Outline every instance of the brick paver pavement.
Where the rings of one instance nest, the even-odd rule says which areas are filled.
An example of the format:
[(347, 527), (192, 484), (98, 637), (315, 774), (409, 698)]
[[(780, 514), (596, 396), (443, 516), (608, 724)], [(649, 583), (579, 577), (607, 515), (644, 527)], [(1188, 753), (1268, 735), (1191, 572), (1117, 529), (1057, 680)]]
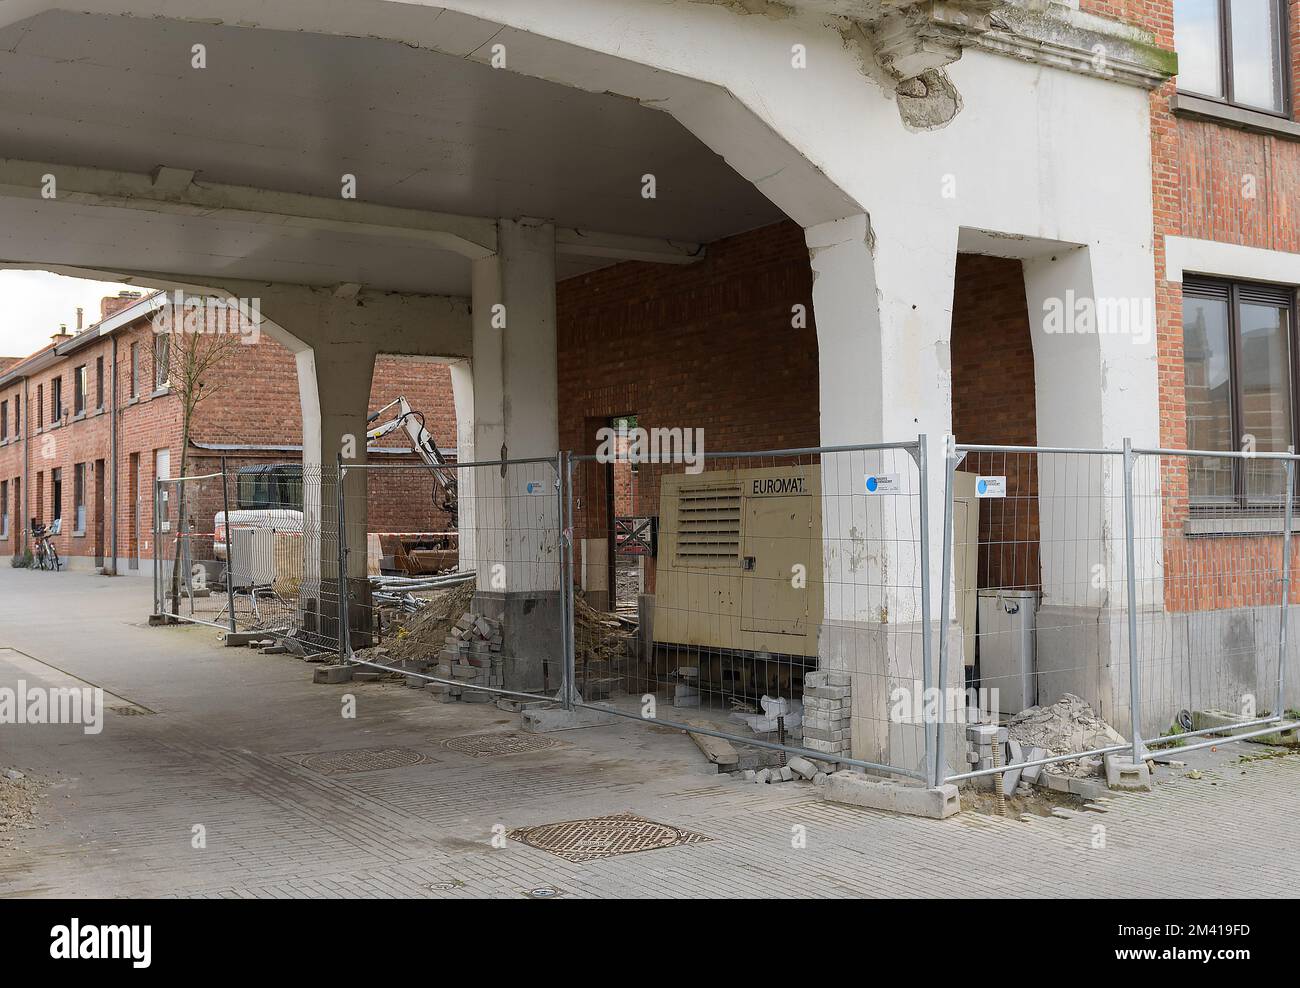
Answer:
[[(1300, 755), (1239, 762), (1237, 749), (1221, 750), (1199, 781), (1177, 772), (1149, 795), (1116, 794), (1106, 812), (1020, 822), (967, 812), (946, 821), (920, 820), (822, 803), (811, 785), (756, 786), (713, 773), (692, 742), (672, 731), (632, 723), (556, 734), (557, 747), (532, 753), (477, 757), (444, 747), (447, 737), (517, 729), (517, 718), (490, 705), (436, 704), (419, 691), (388, 684), (311, 685), (311, 668), (295, 658), (221, 648), (212, 628), (145, 628), (148, 588), (144, 581), (0, 570), (0, 657), (0, 687), (51, 666), (105, 688), (152, 713), (106, 715), (103, 733), (89, 737), (76, 727), (0, 726), (0, 767), (13, 765), (49, 784), (34, 828), (0, 849), (0, 895), (284, 897), (356, 896), (493, 897), (549, 887), (566, 896), (1166, 896), (1295, 895), (1299, 887)], [(516, 828), (626, 811), (705, 836), (704, 841), (576, 864), (496, 834)], [(321, 772), (306, 757), (314, 753), (401, 748), (419, 764), (357, 772)], [(341, 716), (343, 695), (356, 696), (356, 719)], [(192, 847), (195, 826), (203, 828), (206, 847)]]

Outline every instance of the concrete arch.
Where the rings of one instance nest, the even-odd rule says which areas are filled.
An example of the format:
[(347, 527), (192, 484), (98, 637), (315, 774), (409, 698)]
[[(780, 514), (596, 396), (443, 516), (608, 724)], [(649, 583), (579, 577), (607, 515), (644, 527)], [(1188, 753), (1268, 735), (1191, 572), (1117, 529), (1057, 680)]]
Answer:
[[(80, 13), (201, 21), (207, 24), (387, 40), (492, 65), (495, 51), (504, 52), (504, 70), (595, 93), (622, 96), (670, 114), (797, 223), (807, 227), (864, 212), (864, 208), (782, 133), (764, 89), (734, 71), (738, 65), (727, 50), (789, 66), (789, 39), (747, 29), (750, 18), (718, 5), (642, 5), (618, 15), (592, 4), (543, 0), (528, 4), (450, 0), (432, 3), (385, 0), (324, 6), (269, 0), (251, 6), (241, 0), (86, 0), (76, 6)], [(0, 13), (0, 28), (63, 6), (55, 0), (13, 0)], [(844, 45), (838, 31), (820, 19), (799, 18), (797, 35), (837, 49)]]

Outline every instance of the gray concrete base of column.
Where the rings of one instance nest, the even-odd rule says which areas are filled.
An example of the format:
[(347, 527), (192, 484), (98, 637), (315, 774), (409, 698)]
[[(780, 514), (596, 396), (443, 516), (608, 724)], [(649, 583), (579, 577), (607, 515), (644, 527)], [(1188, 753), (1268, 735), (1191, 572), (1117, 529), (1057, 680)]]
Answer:
[(529, 733), (549, 733), (559, 731), (610, 725), (619, 719), (613, 715), (585, 708), (577, 708), (569, 712), (557, 706), (523, 711), (521, 718), (523, 730)]
[(503, 688), (521, 692), (558, 690), (563, 675), (564, 654), (561, 642), (562, 605), (559, 591), (496, 592), (480, 590), (474, 594), (472, 608), (476, 613), (502, 624)]
[(960, 811), (960, 796), (956, 785), (947, 784), (931, 788), (872, 778), (852, 771), (839, 771), (829, 776), (820, 790), (823, 801), (868, 808), (885, 810), (935, 819), (944, 819)]

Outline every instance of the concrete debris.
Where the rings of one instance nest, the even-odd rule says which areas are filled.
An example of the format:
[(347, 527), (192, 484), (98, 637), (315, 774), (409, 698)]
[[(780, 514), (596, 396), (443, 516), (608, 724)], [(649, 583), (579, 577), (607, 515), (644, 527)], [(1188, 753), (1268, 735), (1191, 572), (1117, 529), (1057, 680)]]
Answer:
[[(357, 651), (356, 658), (403, 670), (407, 684), (413, 688), (423, 687), (434, 699), (445, 702), (491, 703), (497, 695), (468, 687), (502, 688), (504, 683), (503, 630), (500, 622), (470, 609), (475, 592), (474, 583), (463, 583), (450, 588), (432, 591), (413, 614), (398, 617), (390, 616), (385, 629), (396, 632), (383, 645)], [(432, 677), (453, 682), (431, 682), (422, 677)]]
[(806, 759), (798, 756), (789, 759), (788, 766), (794, 774), (805, 780), (812, 780), (818, 773), (818, 769), (813, 763)]
[[(1066, 693), (1052, 705), (1031, 707), (1013, 716), (1007, 727), (1008, 737), (1015, 740), (1024, 750), (1045, 749), (1045, 757), (1127, 743), (1125, 739), (1097, 714), (1087, 702), (1074, 694)], [(1042, 767), (1040, 775), (1066, 775), (1085, 776), (1099, 774), (1102, 767), (1101, 759), (1091, 757), (1082, 760), (1054, 763)]]
[[(607, 684), (603, 695), (608, 696), (620, 662), (626, 657), (636, 636), (636, 628), (607, 613), (592, 608), (580, 593), (574, 593), (574, 636), (575, 670), (579, 682), (587, 682), (588, 699), (600, 699), (592, 685), (599, 683)], [(687, 695), (675, 701), (675, 706), (699, 706), (698, 695), (692, 704)]]
[(386, 652), (383, 658), (371, 659), (373, 650), (368, 649), (357, 652), (360, 658), (392, 664), (392, 660), (413, 659), (430, 659), (443, 649), (452, 630), (472, 605), (476, 585), (472, 582), (458, 585), (450, 589), (429, 591), (424, 604), (415, 613), (407, 615), (387, 614), (382, 612)]
[(786, 731), (791, 731), (801, 726), (803, 717), (803, 707), (801, 703), (783, 698), (765, 695), (759, 700), (763, 714), (748, 714), (733, 712), (729, 717), (734, 721), (746, 724), (755, 734), (765, 734), (778, 730), (782, 717)]
[(28, 779), (24, 773), (15, 769), (9, 768), (0, 773), (0, 840), (7, 842), (11, 838), (5, 837), (9, 832), (18, 829), (34, 829), (34, 813), (37, 802), (44, 797), (41, 786), (34, 779)]

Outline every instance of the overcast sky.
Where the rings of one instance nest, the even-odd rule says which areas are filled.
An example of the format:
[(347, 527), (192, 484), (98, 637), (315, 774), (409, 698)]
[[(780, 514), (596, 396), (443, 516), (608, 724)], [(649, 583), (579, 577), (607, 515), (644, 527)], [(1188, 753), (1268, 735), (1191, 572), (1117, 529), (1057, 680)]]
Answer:
[(76, 310), (79, 305), (85, 309), (84, 325), (89, 326), (99, 320), (101, 298), (132, 286), (92, 281), (35, 271), (21, 270), (0, 270), (0, 357), (25, 356), (46, 345), (62, 324), (66, 324), (69, 332), (76, 332)]

